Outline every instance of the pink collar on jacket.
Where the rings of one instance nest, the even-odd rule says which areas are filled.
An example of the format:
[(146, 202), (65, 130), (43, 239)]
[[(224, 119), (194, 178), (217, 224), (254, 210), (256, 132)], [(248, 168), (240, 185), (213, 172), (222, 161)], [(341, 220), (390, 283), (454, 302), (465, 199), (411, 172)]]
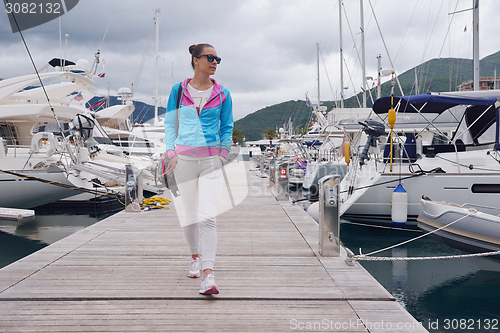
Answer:
[[(212, 78), (209, 79), (214, 83), (213, 91), (210, 97), (210, 99), (222, 92), (222, 85), (216, 82), (216, 80)], [(193, 79), (191, 78), (187, 78), (182, 84), (182, 89), (183, 87), (184, 91), (187, 91), (187, 84)]]

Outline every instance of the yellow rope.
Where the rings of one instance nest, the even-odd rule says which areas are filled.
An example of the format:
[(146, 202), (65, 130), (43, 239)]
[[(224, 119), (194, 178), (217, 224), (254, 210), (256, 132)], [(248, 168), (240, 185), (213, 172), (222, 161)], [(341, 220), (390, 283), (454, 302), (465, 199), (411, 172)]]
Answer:
[(149, 206), (151, 210), (152, 209), (161, 209), (166, 208), (164, 209), (169, 209), (169, 207), (165, 207), (166, 204), (167, 206), (170, 202), (170, 200), (165, 198), (159, 197), (152, 197), (148, 198), (144, 198), (141, 204), (146, 210)]

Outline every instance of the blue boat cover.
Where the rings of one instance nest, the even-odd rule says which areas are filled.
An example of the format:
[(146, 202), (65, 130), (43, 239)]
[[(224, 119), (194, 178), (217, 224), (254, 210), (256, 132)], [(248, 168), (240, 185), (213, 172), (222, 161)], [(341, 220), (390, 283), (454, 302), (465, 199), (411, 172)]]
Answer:
[(320, 146), (324, 143), (321, 141), (313, 140), (315, 141), (306, 141), (302, 143), (310, 147), (313, 146)]
[[(403, 112), (416, 113), (415, 107), (423, 113), (441, 113), (452, 107), (459, 105), (470, 105), (487, 106), (492, 105), (498, 100), (495, 98), (469, 98), (438, 95), (424, 94), (418, 95), (402, 96), (393, 96), (393, 108), (401, 101), (398, 112)], [(379, 99), (374, 103), (373, 108), (374, 112), (378, 114), (387, 113), (391, 106), (391, 96), (387, 96)]]

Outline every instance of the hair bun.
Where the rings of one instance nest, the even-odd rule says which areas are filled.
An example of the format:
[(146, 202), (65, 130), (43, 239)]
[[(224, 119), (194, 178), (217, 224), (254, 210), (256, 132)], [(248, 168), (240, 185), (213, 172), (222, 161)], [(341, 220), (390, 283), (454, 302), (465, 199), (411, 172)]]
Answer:
[(197, 45), (198, 44), (194, 44), (190, 46), (189, 49), (189, 53), (192, 54)]

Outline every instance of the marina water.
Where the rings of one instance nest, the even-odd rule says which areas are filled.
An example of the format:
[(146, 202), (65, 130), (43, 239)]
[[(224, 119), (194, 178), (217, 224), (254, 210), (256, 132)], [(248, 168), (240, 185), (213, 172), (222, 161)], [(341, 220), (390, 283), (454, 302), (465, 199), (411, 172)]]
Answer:
[[(399, 303), (431, 332), (500, 332), (500, 308), (497, 303), (500, 298), (500, 272), (480, 271), (466, 259), (455, 259), (406, 261), (360, 261), (364, 268), (396, 298)], [(358, 255), (360, 247), (364, 254), (391, 246), (419, 236), (420, 232), (401, 230), (382, 229), (370, 226), (364, 226), (342, 223), (340, 236), (342, 244)], [(374, 256), (411, 257), (451, 256), (463, 253), (447, 246), (429, 237), (425, 237), (378, 254)]]
[[(500, 332), (500, 312), (498, 304), (500, 297), (500, 272), (481, 271), (464, 259), (448, 259), (442, 260), (408, 261), (364, 261), (360, 263), (430, 332)], [(0, 268), (18, 260), (54, 242), (91, 225), (108, 216), (70, 215), (37, 215), (35, 219), (19, 224), (0, 219)], [(415, 237), (421, 234), (413, 231), (392, 230), (342, 223), (341, 228), (341, 241), (357, 255), (359, 247), (364, 254), (387, 247)], [(459, 252), (430, 238), (426, 237), (378, 254), (380, 256), (405, 257), (455, 255)]]
[(22, 222), (4, 220), (0, 219), (0, 268), (4, 267), (59, 240), (91, 225), (109, 216), (111, 214), (87, 215), (61, 214), (51, 214), (41, 215), (37, 212), (34, 219)]

